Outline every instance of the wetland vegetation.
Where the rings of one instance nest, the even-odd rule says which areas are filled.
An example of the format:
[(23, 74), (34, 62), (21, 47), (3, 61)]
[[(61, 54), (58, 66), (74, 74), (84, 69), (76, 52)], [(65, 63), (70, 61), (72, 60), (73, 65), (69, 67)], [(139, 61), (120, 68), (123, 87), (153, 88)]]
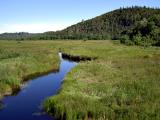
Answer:
[[(18, 33), (6, 33), (0, 34), (0, 100), (6, 95), (10, 95), (14, 90), (19, 90), (24, 81), (29, 79), (31, 77), (54, 70), (58, 70), (60, 62), (58, 55), (58, 51), (62, 51), (63, 55), (71, 59), (76, 59), (81, 60), (76, 67), (71, 70), (67, 75), (64, 80), (60, 90), (56, 95), (46, 99), (43, 104), (44, 110), (50, 115), (59, 119), (72, 120), (127, 120), (131, 119), (136, 120), (159, 120), (160, 116), (160, 48), (157, 46), (160, 46), (160, 9), (156, 8), (136, 7), (122, 8), (118, 9), (94, 18), (86, 21), (82, 20), (82, 22), (71, 26), (61, 31), (40, 33), (35, 34), (22, 32)], [(0, 109), (3, 107), (0, 102)]]
[(58, 69), (59, 63), (59, 59), (57, 55), (56, 46), (53, 45), (48, 42), (40, 41), (36, 42), (36, 41), (29, 42), (25, 41), (21, 42), (13, 41), (0, 41), (0, 96), (2, 99), (3, 95), (10, 95), (14, 90), (19, 89), (22, 83), (24, 78), (32, 74), (38, 74), (52, 70)]
[(69, 54), (74, 55), (98, 57), (96, 60), (84, 62), (80, 62), (66, 77), (63, 83), (62, 87), (60, 91), (57, 95), (50, 98), (45, 101), (44, 106), (45, 110), (51, 114), (57, 116), (58, 118), (70, 120), (81, 119), (98, 119), (102, 120), (111, 119), (158, 119), (160, 116), (160, 100), (159, 96), (160, 86), (159, 88), (160, 82), (160, 49), (155, 47), (149, 47), (149, 48), (134, 46), (130, 47), (122, 45), (117, 41), (79, 41), (73, 42), (65, 42), (68, 48), (63, 47), (63, 51)]
[(50, 114), (58, 118), (70, 120), (81, 119), (131, 119), (158, 119), (160, 116), (160, 100), (159, 95), (160, 87), (160, 48), (156, 47), (150, 47), (128, 46), (123, 45), (118, 41), (101, 40), (97, 41), (90, 40), (86, 41), (80, 40), (75, 41), (67, 40), (62, 40), (58, 41), (23, 41), (19, 42), (15, 41), (0, 41), (1, 54), (0, 55), (0, 93), (1, 97), (6, 94), (10, 94), (13, 88), (20, 87), (23, 81), (23, 77), (34, 73), (47, 71), (53, 69), (57, 69), (59, 65), (58, 53), (59, 47), (65, 53), (76, 56), (81, 56), (96, 57), (97, 59), (89, 61), (81, 61), (74, 69), (69, 72), (64, 80), (61, 90), (57, 95), (49, 98), (44, 103), (44, 109)]

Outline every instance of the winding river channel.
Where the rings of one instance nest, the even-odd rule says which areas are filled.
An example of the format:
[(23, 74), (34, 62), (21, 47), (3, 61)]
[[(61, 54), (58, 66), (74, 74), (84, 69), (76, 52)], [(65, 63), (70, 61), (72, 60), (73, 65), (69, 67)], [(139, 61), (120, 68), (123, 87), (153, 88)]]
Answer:
[(54, 120), (54, 119), (43, 112), (42, 105), (42, 104), (47, 97), (52, 96), (56, 94), (60, 88), (63, 80), (65, 76), (77, 63), (72, 61), (70, 61), (63, 59), (61, 53), (59, 53), (60, 58), (61, 62), (60, 67), (58, 72), (53, 72), (46, 75), (41, 76), (34, 79), (29, 80), (23, 88), (16, 94), (17, 95), (4, 97), (5, 98), (1, 101), (4, 106), (4, 108), (0, 110), (0, 120)]

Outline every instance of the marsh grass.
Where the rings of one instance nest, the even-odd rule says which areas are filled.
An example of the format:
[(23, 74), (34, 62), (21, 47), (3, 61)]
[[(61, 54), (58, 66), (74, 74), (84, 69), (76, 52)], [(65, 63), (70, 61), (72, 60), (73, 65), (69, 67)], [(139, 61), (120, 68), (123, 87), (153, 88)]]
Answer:
[(2, 96), (5, 95), (11, 94), (14, 89), (18, 89), (23, 81), (23, 78), (32, 74), (37, 73), (41, 73), (54, 69), (58, 69), (59, 63), (59, 59), (57, 53), (57, 49), (53, 43), (54, 42), (48, 41), (47, 42), (41, 41), (23, 41), (20, 43), (15, 42), (17, 41), (0, 41), (0, 97), (4, 97)]
[(15, 41), (0, 41), (0, 97), (6, 94), (10, 94), (13, 88), (19, 87), (22, 82), (24, 77), (39, 72), (39, 73), (47, 71), (54, 68), (58, 68), (60, 62), (57, 54), (59, 49), (68, 54), (82, 56), (95, 57), (98, 59), (85, 62), (81, 62), (67, 74), (60, 91), (57, 95), (47, 99), (44, 104), (44, 108), (48, 113), (61, 119), (74, 120), (79, 119), (90, 120), (88, 119), (97, 120), (113, 120), (111, 119), (127, 120), (132, 119), (159, 120), (160, 116), (160, 70), (160, 48), (152, 47), (148, 47), (126, 46), (122, 45), (117, 41), (79, 41), (62, 40), (58, 41), (22, 41), (19, 43)]
[(133, 119), (134, 120), (138, 119), (153, 120), (159, 120), (160, 116), (160, 78), (160, 49), (152, 47), (148, 48), (133, 46), (132, 47), (120, 45), (118, 42), (104, 41), (77, 41), (70, 44), (65, 44), (69, 46), (62, 49), (67, 53), (74, 55), (93, 56), (99, 58), (95, 60), (88, 62), (82, 62), (78, 64), (79, 65), (69, 72), (64, 80), (62, 87), (59, 93), (55, 96), (51, 97), (45, 101), (44, 106), (45, 110), (49, 113), (61, 119), (73, 120), (80, 119), (110, 120), (114, 119), (125, 120)]

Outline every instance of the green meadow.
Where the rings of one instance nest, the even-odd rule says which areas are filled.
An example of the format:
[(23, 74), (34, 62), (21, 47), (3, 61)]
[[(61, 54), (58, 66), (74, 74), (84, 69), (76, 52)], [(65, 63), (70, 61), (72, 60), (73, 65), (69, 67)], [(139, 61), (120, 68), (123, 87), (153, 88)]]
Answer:
[(90, 40), (85, 41), (81, 40), (72, 41), (70, 40), (61, 40), (57, 41), (0, 41), (0, 97), (2, 98), (4, 95), (11, 94), (14, 89), (18, 88), (22, 85), (24, 78), (30, 75), (44, 73), (51, 70), (57, 70), (60, 62), (58, 55), (59, 47), (64, 52), (73, 55), (96, 57), (97, 59), (95, 60), (79, 62), (77, 66), (68, 73), (63, 82), (60, 91), (55, 95), (45, 100), (43, 106), (45, 111), (49, 114), (55, 116), (60, 119), (74, 120), (78, 119), (91, 120), (115, 120), (113, 119), (126, 120), (133, 119), (158, 120), (160, 117), (160, 48), (156, 47), (149, 47), (127, 46), (120, 44), (119, 41), (100, 40), (96, 41)]
[(51, 97), (45, 101), (44, 106), (45, 110), (52, 115), (56, 116), (57, 118), (71, 120), (81, 119), (88, 120), (110, 120), (117, 119), (122, 120), (139, 119), (152, 120), (150, 119), (158, 120), (160, 117), (160, 49), (155, 47), (148, 47), (148, 48), (133, 46), (126, 46), (122, 45), (117, 41), (76, 41), (74, 42), (68, 42), (64, 43), (69, 47), (63, 47), (63, 52), (73, 55), (77, 55), (84, 56), (97, 57), (97, 59), (92, 61), (81, 62), (74, 68), (69, 72), (65, 78), (61, 89), (59, 93), (55, 96)]
[(54, 44), (49, 44), (52, 42), (38, 41), (30, 41), (32, 42), (24, 41), (0, 41), (0, 95), (1, 99), (4, 95), (10, 95), (14, 90), (19, 89), (22, 83), (25, 78), (29, 78), (28, 76), (36, 74), (38, 74), (52, 70), (58, 69), (59, 63), (59, 59), (56, 52), (56, 46), (55, 48)]

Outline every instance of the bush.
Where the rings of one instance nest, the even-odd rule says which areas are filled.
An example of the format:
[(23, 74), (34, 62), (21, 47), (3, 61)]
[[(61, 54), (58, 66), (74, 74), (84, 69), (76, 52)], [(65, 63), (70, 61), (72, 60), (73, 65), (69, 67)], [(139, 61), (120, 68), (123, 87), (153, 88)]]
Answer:
[(136, 45), (143, 46), (148, 47), (146, 46), (151, 46), (154, 42), (152, 38), (149, 36), (143, 36), (142, 38), (141, 34), (136, 34), (138, 35), (133, 36), (133, 40), (135, 44)]
[(141, 45), (142, 43), (142, 39), (141, 34), (136, 34), (138, 35), (133, 36), (132, 40), (134, 41), (135, 45)]
[(142, 45), (146, 47), (149, 46), (151, 46), (153, 43), (154, 42), (150, 36), (146, 36), (142, 38)]
[(128, 35), (125, 35), (120, 38), (121, 43), (128, 45), (133, 45), (134, 44), (130, 39)]

